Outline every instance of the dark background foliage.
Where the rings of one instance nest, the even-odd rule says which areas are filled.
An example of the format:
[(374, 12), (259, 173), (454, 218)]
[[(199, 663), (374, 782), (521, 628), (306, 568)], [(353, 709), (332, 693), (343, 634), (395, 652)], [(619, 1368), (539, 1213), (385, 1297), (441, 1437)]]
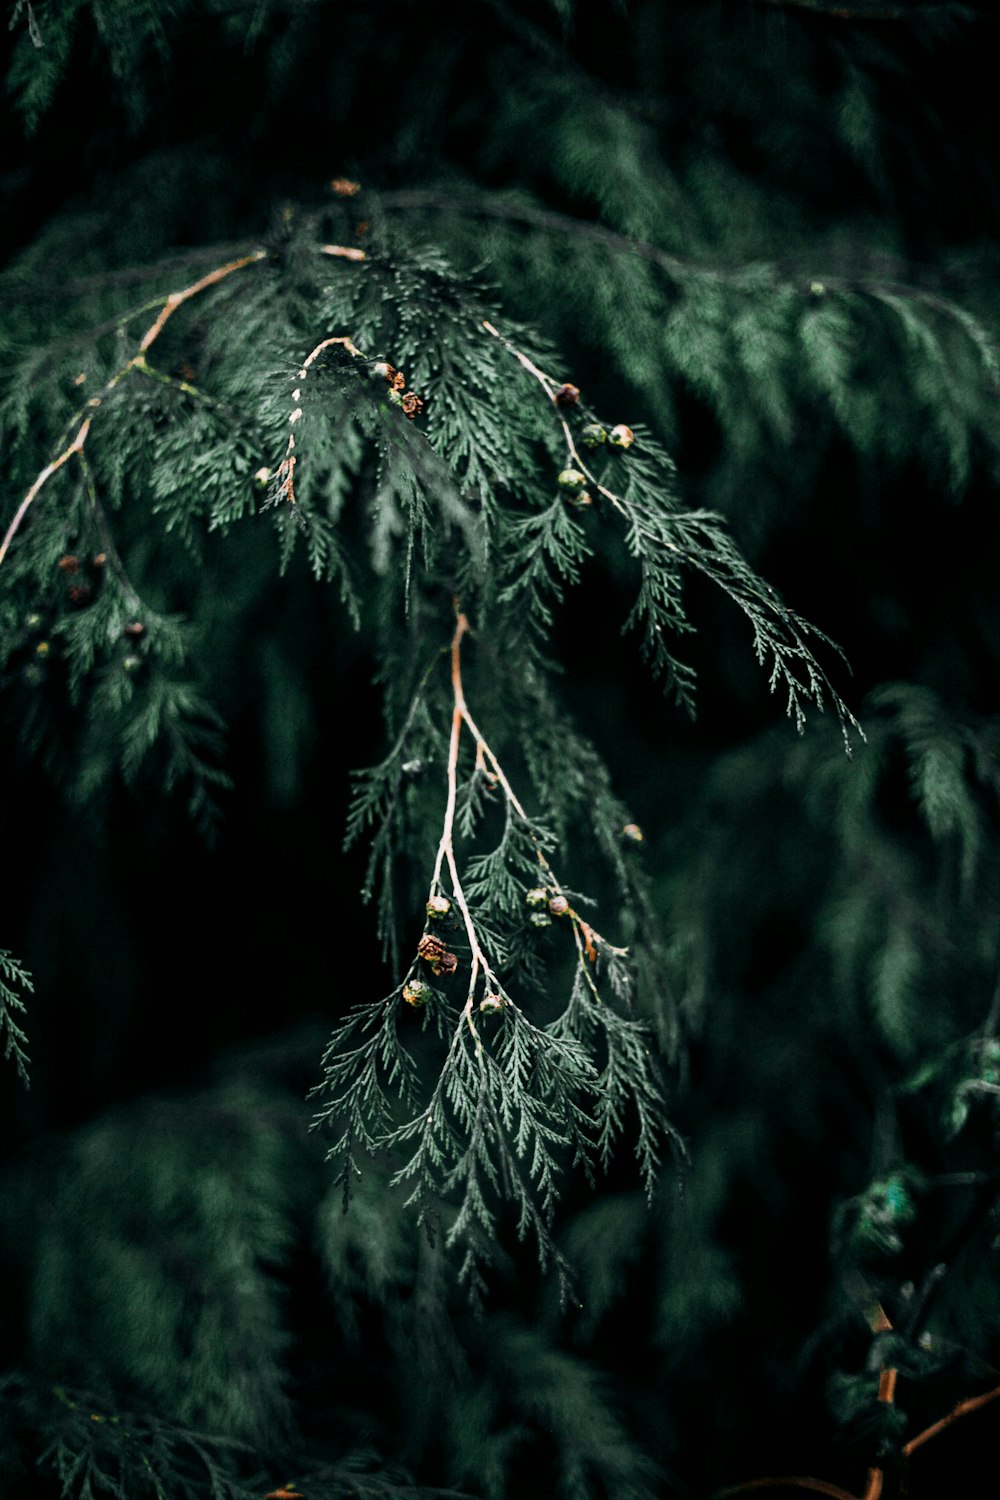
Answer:
[[(758, 1475), (816, 1474), (860, 1492), (873, 1464), (897, 1494), (903, 1442), (998, 1377), (994, 1032), (997, 960), (998, 534), (996, 18), (986, 6), (798, 3), (562, 4), (104, 3), (56, 2), (14, 8), (0, 144), (4, 400), (32, 381), (31, 356), (117, 312), (131, 269), (171, 259), (165, 290), (258, 243), (293, 267), (296, 225), (336, 212), (345, 238), (363, 215), (398, 247), (433, 245), (492, 284), (506, 315), (533, 327), (596, 410), (651, 430), (673, 454), (682, 504), (720, 511), (755, 568), (846, 653), (823, 661), (866, 734), (849, 759), (829, 713), (797, 736), (755, 663), (744, 621), (721, 594), (695, 579), (686, 596), (700, 690), (694, 722), (663, 697), (621, 629), (634, 592), (622, 549), (600, 544), (552, 629), (562, 697), (646, 833), (640, 858), (670, 940), (650, 1021), (670, 1061), (670, 1114), (692, 1154), (645, 1208), (626, 1152), (594, 1191), (571, 1179), (557, 1217), (558, 1239), (578, 1271), (582, 1305), (566, 1311), (515, 1241), (478, 1315), (376, 1172), (342, 1221), (305, 1100), (333, 1023), (389, 986), (371, 909), (360, 901), (366, 851), (341, 852), (351, 771), (384, 755), (380, 645), (298, 558), (282, 577), (260, 515), (207, 539), (201, 559), (135, 548), (155, 605), (195, 621), (201, 685), (226, 722), (221, 817), (209, 841), (153, 779), (83, 800), (62, 769), (78, 727), (56, 671), (40, 688), (24, 676), (33, 642), (17, 638), (4, 680), (3, 943), (30, 969), (31, 1092), (5, 1080), (4, 1337), (9, 1472), (38, 1493), (87, 1494), (56, 1442), (83, 1453), (73, 1398), (139, 1424), (108, 1461), (126, 1500), (154, 1492), (138, 1452), (153, 1420), (252, 1442), (247, 1485), (297, 1476), (308, 1498), (417, 1483), (482, 1495), (708, 1495)], [(987, 1406), (912, 1455), (911, 1494), (942, 1496), (986, 1440)], [(170, 1458), (168, 1494), (210, 1494), (206, 1472)], [(212, 337), (201, 324), (170, 356), (211, 367)], [(331, 203), (331, 177), (360, 180), (360, 205)], [(877, 1401), (879, 1368), (900, 1370), (898, 1405)], [(3, 502), (6, 523), (24, 489), (19, 448)], [(892, 1348), (872, 1337), (877, 1303), (894, 1326)], [(47, 729), (35, 734), (32, 693), (46, 695)], [(52, 455), (42, 429), (31, 477)]]

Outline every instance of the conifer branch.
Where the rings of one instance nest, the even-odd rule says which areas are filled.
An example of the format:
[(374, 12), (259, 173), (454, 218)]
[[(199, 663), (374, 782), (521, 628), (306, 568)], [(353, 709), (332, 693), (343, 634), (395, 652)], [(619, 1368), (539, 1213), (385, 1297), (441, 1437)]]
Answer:
[(404, 211), (458, 210), (472, 217), (519, 223), (551, 233), (598, 243), (615, 255), (634, 257), (659, 267), (675, 284), (707, 283), (755, 292), (793, 288), (817, 297), (829, 292), (859, 292), (876, 296), (887, 294), (922, 303), (960, 321), (971, 316), (940, 291), (940, 287), (963, 286), (963, 275), (952, 267), (943, 272), (905, 259), (868, 251), (854, 257), (856, 269), (850, 265), (823, 271), (785, 259), (736, 263), (687, 259), (649, 241), (620, 232), (603, 223), (578, 218), (555, 210), (482, 193), (473, 197), (438, 189), (403, 189), (383, 194), (380, 201), (388, 208)]
[[(303, 393), (303, 384), (316, 360), (328, 348), (339, 347), (358, 360), (371, 364), (349, 336), (341, 335), (328, 337), (315, 346), (305, 358), (297, 373), (299, 384), (292, 392), (292, 399), (296, 403), (287, 420), (292, 429), (304, 416), (300, 403)], [(289, 433), (285, 454), (270, 482), (267, 505), (276, 505), (282, 502), (295, 506), (294, 476), (297, 460), (295, 434), (294, 430)], [(405, 382), (402, 372), (387, 362), (382, 362), (374, 368), (386, 378), (391, 400), (399, 404), (404, 416), (411, 420), (422, 411), (425, 402), (412, 391), (404, 392)], [(322, 246), (324, 253), (342, 253), (350, 260), (365, 260), (365, 253), (348, 254), (344, 247)]]
[[(837, 714), (847, 754), (851, 753), (850, 730), (865, 738), (862, 728), (815, 659), (807, 637), (838, 650), (828, 638), (789, 609), (773, 589), (753, 572), (730, 538), (719, 518), (708, 512), (685, 513), (677, 505), (671, 489), (673, 466), (650, 440), (643, 443), (649, 462), (632, 457), (622, 491), (610, 489), (581, 455), (565, 412), (581, 406), (578, 387), (557, 383), (485, 319), (482, 327), (502, 344), (545, 392), (565, 440), (567, 469), (559, 479), (580, 487), (586, 482), (628, 522), (626, 544), (639, 565), (641, 577), (639, 597), (627, 623), (644, 627), (643, 652), (657, 676), (662, 676), (680, 702), (693, 712), (693, 675), (689, 667), (673, 658), (664, 637), (692, 628), (679, 604), (678, 562), (701, 573), (725, 591), (752, 625), (754, 653), (762, 666), (770, 659), (769, 687), (786, 689), (786, 711), (801, 731), (805, 722), (804, 701), (811, 701), (821, 710), (828, 700)], [(636, 440), (634, 430), (621, 423), (608, 434), (601, 424), (590, 421), (589, 430), (598, 449), (606, 445), (620, 452), (630, 450)], [(590, 504), (592, 496), (581, 488), (576, 495), (576, 504)], [(503, 597), (510, 597), (521, 584), (512, 581)]]
[[(557, 418), (565, 439), (567, 451), (567, 465), (576, 467), (602, 496), (608, 500), (624, 517), (629, 518), (629, 510), (620, 498), (598, 480), (582, 458), (575, 443), (569, 424), (562, 412), (557, 410)], [(552, 377), (548, 376), (532, 361), (512, 344), (488, 321), (484, 320), (483, 327), (493, 336), (500, 340), (503, 345), (538, 382), (551, 400), (555, 403), (560, 386)], [(668, 541), (667, 546), (675, 551), (681, 550)]]
[(268, 258), (268, 251), (256, 250), (213, 270), (183, 290), (168, 295), (161, 311), (141, 339), (138, 349), (138, 354), (145, 354), (160, 334), (169, 318), (188, 300), (246, 266)]
[[(593, 970), (606, 970), (616, 995), (627, 996), (626, 950), (609, 943), (573, 906), (548, 857), (549, 834), (529, 813), (469, 708), (463, 677), (462, 648), (471, 624), (456, 599), (450, 658), (451, 709), (445, 770), (446, 800), (426, 901), (427, 922), (405, 978), (383, 1003), (358, 1008), (332, 1037), (324, 1062), (326, 1079), (313, 1091), (326, 1097), (316, 1121), (347, 1121), (330, 1155), (341, 1157), (344, 1188), (361, 1170), (355, 1151), (404, 1148), (410, 1153), (391, 1181), (412, 1187), (407, 1202), (427, 1224), (435, 1203), (451, 1204), (454, 1213), (445, 1243), (465, 1247), (459, 1275), (474, 1290), (482, 1286), (478, 1262), (490, 1257), (500, 1204), (508, 1199), (518, 1210), (519, 1233), (533, 1235), (543, 1264), (554, 1262), (565, 1290), (567, 1273), (550, 1234), (564, 1152), (588, 1173), (593, 1152), (606, 1168), (630, 1106), (638, 1112), (637, 1154), (647, 1191), (652, 1191), (659, 1162), (659, 1139), (677, 1137), (663, 1115), (663, 1103), (644, 1028), (603, 1002)], [(532, 1020), (500, 974), (507, 942), (503, 929), (523, 924), (526, 905), (541, 926), (564, 922), (572, 929), (577, 973), (566, 1010), (544, 1027)], [(505, 827), (497, 849), (462, 862), (457, 846), (460, 755), (464, 730), (474, 743), (473, 778), (483, 778), (503, 796)], [(400, 1005), (425, 1011), (446, 1048), (426, 1105), (402, 1124), (393, 1124), (385, 1085), (401, 1083), (408, 1103), (416, 1081), (399, 1031)], [(464, 996), (457, 1010), (421, 976), (428, 971), (447, 985), (461, 970)], [(438, 933), (447, 929), (453, 902), (465, 936), (460, 957)], [(365, 819), (359, 804), (351, 819), (353, 830)]]
[[(49, 479), (75, 454), (81, 454), (90, 431), (91, 417), (86, 417), (70, 444), (65, 448), (40, 472), (20, 503), (0, 545), (0, 566), (2, 564), (7, 552), (29, 509)], [(97, 398), (89, 404), (97, 404)]]
[(15, 986), (25, 993), (33, 993), (34, 986), (30, 975), (8, 950), (0, 948), (0, 1036), (4, 1042), (4, 1059), (8, 1060), (12, 1058), (18, 1074), (25, 1087), (29, 1087), (29, 1062), (27, 1050), (28, 1037), (16, 1019), (15, 1013), (23, 1014), (26, 1008)]
[[(583, 971), (596, 996), (597, 992), (584, 960), (594, 961), (598, 945), (623, 958), (628, 950), (611, 945), (573, 910), (552, 866), (535, 834), (532, 821), (511, 784), (498, 758), (479, 729), (468, 708), (462, 685), (460, 658), (461, 639), (470, 627), (456, 600), (457, 625), (452, 644), (452, 678), (454, 697), (453, 738), (454, 753), (449, 755), (449, 797), (457, 766), (458, 735), (454, 725), (464, 723), (476, 745), (476, 768), (485, 767), (501, 788), (510, 806), (531, 834), (535, 856), (553, 898), (566, 904), (558, 909), (571, 920)], [(453, 844), (451, 836), (454, 809), (452, 805), (448, 833), (446, 853), (451, 874), (456, 874)], [(432, 894), (437, 890), (441, 856), (440, 849), (432, 885)]]
[(76, 454), (81, 455), (90, 432), (94, 412), (110, 392), (133, 370), (150, 374), (145, 355), (177, 309), (191, 299), (245, 266), (267, 258), (268, 251), (256, 250), (216, 268), (182, 290), (153, 301), (146, 306), (161, 306), (157, 316), (141, 338), (136, 353), (105, 382), (99, 394), (90, 398), (68, 424), (70, 430), (81, 422), (74, 438), (38, 475), (20, 503), (0, 545), (0, 565), (2, 565), (10, 546), (30, 508), (52, 476)]

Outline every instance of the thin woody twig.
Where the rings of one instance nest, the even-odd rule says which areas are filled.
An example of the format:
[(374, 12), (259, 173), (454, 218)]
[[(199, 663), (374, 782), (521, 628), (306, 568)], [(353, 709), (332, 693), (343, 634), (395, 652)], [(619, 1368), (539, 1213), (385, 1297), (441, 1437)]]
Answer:
[(907, 1458), (914, 1452), (962, 1417), (1000, 1398), (1000, 1385), (979, 1396), (967, 1399), (961, 1402), (948, 1414), (917, 1434), (904, 1445), (902, 1452)]
[[(474, 742), (477, 769), (488, 769), (502, 790), (512, 811), (530, 828), (531, 820), (499, 761), (470, 712), (465, 695), (461, 667), (461, 645), (471, 626), (455, 599), (456, 625), (450, 648), (453, 707), (447, 766), (447, 803), (429, 890), (431, 899), (442, 892), (442, 871), (447, 867), (453, 893), (465, 927), (471, 954), (469, 988), (461, 1019), (472, 1029), (478, 1049), (482, 1046), (471, 1014), (480, 972), (495, 991), (501, 988), (479, 938), (463, 887), (454, 848), (454, 825), (457, 800), (458, 757), (462, 727), (467, 728)], [(582, 971), (597, 1003), (602, 1003), (587, 962), (595, 960), (600, 946), (622, 957), (628, 950), (610, 944), (566, 902), (563, 911), (571, 922)], [(535, 853), (548, 888), (554, 897), (566, 898), (553, 868), (542, 849), (535, 845)]]
[(50, 478), (75, 454), (82, 453), (91, 426), (91, 417), (86, 417), (72, 442), (40, 472), (20, 503), (0, 546), (0, 564), (1, 566), (12, 541), (32, 504)]
[[(638, 523), (626, 501), (600, 482), (593, 473), (580, 454), (567, 421), (557, 408), (557, 418), (562, 429), (567, 448), (568, 463), (582, 472), (593, 487), (612, 504), (614, 508), (639, 530), (644, 530)], [(541, 385), (553, 402), (559, 385), (519, 350), (489, 321), (483, 319), (483, 327), (502, 344)], [(661, 544), (679, 555), (683, 550), (675, 544), (661, 539)]]
[[(289, 435), (285, 454), (278, 468), (275, 478), (275, 498), (295, 506), (294, 475), (297, 459), (295, 452), (295, 435), (293, 430)], [(365, 357), (348, 336), (334, 336), (321, 341), (308, 354), (298, 372), (299, 381), (305, 380), (313, 363), (324, 350), (335, 345), (343, 346), (351, 355), (360, 358)], [(301, 385), (293, 390), (292, 395), (296, 405), (288, 419), (289, 425), (293, 427), (304, 415), (299, 403), (302, 394)]]
[[(297, 461), (295, 435), (294, 430), (289, 436), (285, 454), (275, 474), (269, 504), (275, 504), (284, 501), (295, 506), (294, 474)], [(298, 372), (299, 382), (305, 382), (311, 367), (322, 352), (332, 346), (340, 346), (357, 359), (367, 358), (348, 336), (331, 336), (318, 343), (305, 358)], [(412, 392), (407, 392), (399, 399), (405, 416), (411, 419), (423, 408), (424, 402)], [(288, 419), (289, 425), (293, 427), (304, 417), (301, 405), (302, 387), (300, 383), (291, 393), (296, 404)], [(386, 363), (386, 368), (390, 370), (391, 395), (399, 391), (405, 383), (402, 373), (393, 369)], [(343, 254), (350, 259), (364, 259), (364, 252), (352, 253), (343, 247), (323, 246), (323, 252)]]
[(475, 1037), (477, 1052), (481, 1049), (481, 1041), (471, 1015), (480, 968), (489, 981), (496, 982), (488, 959), (481, 946), (461, 880), (454, 851), (454, 821), (457, 802), (457, 781), (458, 753), (463, 717), (464, 696), (461, 675), (460, 649), (463, 636), (469, 628), (468, 618), (455, 605), (457, 620), (451, 646), (451, 672), (454, 703), (447, 766), (447, 800), (442, 833), (438, 848), (431, 885), (432, 894), (439, 890), (442, 864), (447, 864), (454, 895), (461, 914), (470, 946), (471, 962), (469, 985), (463, 1017)]
[(163, 308), (140, 342), (138, 354), (144, 354), (159, 336), (168, 320), (181, 305), (204, 290), (218, 283), (239, 269), (266, 258), (268, 251), (258, 250), (234, 260), (210, 272), (182, 291), (169, 294)]
[(321, 253), (335, 257), (343, 258), (351, 261), (360, 262), (366, 260), (366, 252), (362, 249), (355, 247), (347, 247), (334, 244), (325, 244), (319, 247)]
[(215, 269), (181, 291), (169, 294), (163, 302), (158, 315), (142, 337), (136, 353), (106, 381), (99, 394), (90, 398), (72, 420), (72, 425), (81, 424), (73, 440), (39, 473), (19, 505), (0, 546), (0, 565), (2, 565), (10, 546), (31, 506), (52, 476), (76, 454), (82, 453), (90, 431), (93, 412), (131, 370), (150, 373), (145, 356), (177, 308), (204, 290), (246, 266), (266, 258), (267, 251), (257, 250)]
[(833, 1500), (858, 1500), (857, 1496), (839, 1486), (829, 1482), (804, 1476), (790, 1476), (788, 1477), (762, 1478), (743, 1482), (719, 1492), (720, 1498), (764, 1489), (787, 1488), (803, 1490), (828, 1496)]

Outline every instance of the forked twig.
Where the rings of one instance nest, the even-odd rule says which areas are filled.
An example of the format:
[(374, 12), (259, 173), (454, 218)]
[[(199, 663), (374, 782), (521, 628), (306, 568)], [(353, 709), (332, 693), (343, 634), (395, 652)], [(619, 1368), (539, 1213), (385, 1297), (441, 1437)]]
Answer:
[[(770, 1488), (795, 1488), (829, 1496), (833, 1500), (859, 1500), (857, 1496), (833, 1483), (808, 1477), (791, 1476), (756, 1479), (743, 1482), (719, 1492), (720, 1498)], [(961, 1418), (1000, 1398), (1000, 1385), (980, 1395), (960, 1401), (949, 1413), (918, 1433), (902, 1446), (901, 1454), (906, 1459)], [(884, 1366), (880, 1372), (878, 1400), (887, 1404), (894, 1404), (897, 1375), (897, 1369)], [(881, 1500), (884, 1476), (881, 1468), (869, 1468), (866, 1488), (860, 1500)], [(892, 1326), (879, 1306), (872, 1319), (873, 1332), (887, 1331)]]

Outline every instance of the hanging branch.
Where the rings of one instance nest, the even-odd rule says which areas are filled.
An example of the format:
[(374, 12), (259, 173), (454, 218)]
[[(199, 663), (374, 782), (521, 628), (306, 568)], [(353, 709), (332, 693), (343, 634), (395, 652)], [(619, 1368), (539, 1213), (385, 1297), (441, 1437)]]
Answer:
[(643, 653), (683, 705), (693, 712), (693, 672), (685, 663), (677, 661), (665, 643), (668, 637), (691, 627), (679, 606), (681, 566), (700, 572), (728, 594), (752, 626), (754, 654), (762, 665), (770, 661), (769, 688), (786, 690), (786, 710), (800, 730), (805, 724), (804, 703), (811, 701), (820, 710), (829, 701), (839, 720), (847, 753), (851, 753), (850, 731), (865, 734), (812, 653), (809, 637), (842, 654), (830, 639), (791, 610), (772, 587), (754, 573), (716, 514), (704, 511), (682, 511), (672, 490), (673, 465), (651, 440), (642, 442), (643, 459), (632, 459), (626, 492), (608, 487), (582, 456), (566, 412), (580, 409), (589, 419), (581, 434), (588, 447), (626, 454), (637, 444), (634, 431), (622, 422), (608, 431), (581, 406), (578, 387), (553, 380), (486, 319), (482, 327), (502, 344), (544, 390), (566, 443), (566, 467), (558, 481), (573, 488), (572, 497), (577, 506), (592, 503), (591, 488), (627, 522), (626, 544), (639, 566), (642, 586), (627, 624), (643, 628)]
[[(391, 1180), (410, 1187), (408, 1202), (428, 1228), (446, 1204), (452, 1216), (445, 1243), (465, 1249), (459, 1273), (475, 1293), (483, 1286), (478, 1264), (490, 1255), (503, 1202), (516, 1206), (519, 1234), (534, 1237), (542, 1263), (555, 1263), (564, 1293), (570, 1283), (550, 1231), (566, 1156), (591, 1176), (594, 1154), (605, 1167), (631, 1110), (639, 1116), (636, 1150), (647, 1191), (653, 1191), (663, 1138), (682, 1146), (667, 1122), (645, 1028), (603, 1002), (594, 973), (600, 965), (617, 996), (627, 991), (626, 950), (610, 943), (575, 909), (549, 858), (550, 835), (529, 813), (469, 708), (462, 673), (462, 645), (471, 632), (470, 621), (455, 599), (455, 625), (449, 648), (451, 704), (445, 771), (445, 807), (426, 899), (426, 924), (404, 978), (385, 1000), (356, 1007), (333, 1035), (324, 1060), (325, 1080), (314, 1092), (325, 1097), (316, 1122), (340, 1123), (341, 1133), (329, 1154), (339, 1158), (345, 1191), (361, 1170), (359, 1153), (406, 1148), (408, 1156)], [(546, 1025), (537, 1024), (501, 978), (504, 940), (485, 923), (483, 913), (495, 910), (505, 923), (524, 924), (527, 906), (530, 926), (570, 925), (576, 951), (575, 979), (565, 1011)], [(464, 732), (474, 744), (473, 777), (502, 794), (506, 826), (500, 842), (490, 853), (461, 858), (457, 843), (460, 753)], [(416, 1069), (399, 1029), (408, 1009), (422, 1012), (445, 1046), (441, 1066), (428, 1098), (403, 1124), (395, 1124), (390, 1088), (413, 1110), (420, 1096)], [(381, 777), (362, 779), (350, 827), (392, 816), (393, 801)], [(426, 975), (447, 983), (461, 973), (464, 995), (457, 1009)], [(451, 947), (445, 937), (455, 906), (464, 940)]]

